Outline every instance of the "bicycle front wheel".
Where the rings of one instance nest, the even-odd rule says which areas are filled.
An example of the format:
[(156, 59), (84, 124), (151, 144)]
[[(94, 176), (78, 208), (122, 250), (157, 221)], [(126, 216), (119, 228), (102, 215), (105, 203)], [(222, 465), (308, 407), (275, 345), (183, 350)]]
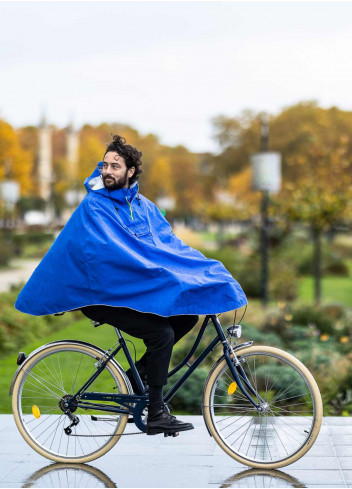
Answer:
[(322, 400), (317, 384), (308, 370), (298, 359), (284, 351), (268, 346), (253, 346), (235, 352), (251, 384), (264, 401), (266, 408), (260, 413), (237, 387), (224, 356), (215, 364), (210, 372), (205, 385), (203, 397), (203, 415), (209, 431), (222, 449), (233, 458), (250, 467), (273, 469), (285, 466), (297, 460), (310, 449), (319, 433), (322, 420)]
[[(72, 427), (71, 435), (65, 432), (71, 421), (65, 412), (65, 403), (97, 370), (96, 364), (102, 356), (101, 351), (93, 346), (72, 341), (67, 342), (51, 345), (41, 350), (26, 362), (15, 381), (13, 389), (12, 405), (15, 422), (22, 436), (32, 448), (45, 457), (57, 462), (74, 463), (88, 462), (102, 456), (116, 444), (124, 430), (128, 419), (128, 414), (110, 414), (99, 409), (99, 404), (94, 401), (97, 406), (93, 411), (76, 407), (71, 411), (79, 420), (78, 424)], [(89, 387), (89, 391), (97, 392), (129, 394), (123, 377), (114, 363), (110, 360), (105, 368)]]

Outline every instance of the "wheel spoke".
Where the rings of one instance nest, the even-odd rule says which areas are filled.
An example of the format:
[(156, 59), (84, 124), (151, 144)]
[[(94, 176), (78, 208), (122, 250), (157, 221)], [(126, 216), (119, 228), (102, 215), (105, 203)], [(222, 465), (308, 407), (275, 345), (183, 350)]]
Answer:
[(210, 398), (203, 404), (208, 405), (213, 427), (216, 431), (221, 441), (220, 446), (226, 446), (233, 454), (238, 456), (249, 465), (253, 462), (259, 462), (265, 465), (284, 461), (305, 449), (305, 445), (312, 431), (312, 427), (316, 421), (316, 405), (309, 382), (304, 373), (300, 370), (298, 359), (296, 365), (279, 354), (270, 352), (276, 350), (268, 347), (269, 353), (263, 350), (242, 355), (245, 361), (241, 365), (248, 379), (257, 393), (268, 404), (263, 404), (262, 411), (258, 411), (244, 395), (238, 386), (231, 396), (227, 390), (229, 385), (234, 382), (233, 377), (225, 360), (214, 378), (209, 392)]
[[(75, 390), (80, 389), (91, 374), (96, 371), (97, 351), (76, 344), (72, 345), (60, 345), (44, 350), (27, 365), (17, 390), (18, 416), (27, 437), (33, 442), (37, 451), (43, 455), (74, 461), (90, 455), (92, 460), (101, 455), (108, 443), (113, 447), (113, 442), (117, 441), (116, 433), (122, 433), (127, 420), (127, 415), (117, 414), (109, 415), (97, 406), (87, 410), (71, 406), (72, 419), (64, 411), (68, 409), (65, 402), (70, 406), (69, 401)], [(112, 387), (116, 386), (121, 393), (121, 376), (109, 363), (89, 387), (92, 392), (112, 392)], [(66, 434), (64, 430), (71, 425), (76, 416), (79, 424), (71, 426), (72, 434)], [(92, 420), (91, 415), (98, 417), (98, 421)]]

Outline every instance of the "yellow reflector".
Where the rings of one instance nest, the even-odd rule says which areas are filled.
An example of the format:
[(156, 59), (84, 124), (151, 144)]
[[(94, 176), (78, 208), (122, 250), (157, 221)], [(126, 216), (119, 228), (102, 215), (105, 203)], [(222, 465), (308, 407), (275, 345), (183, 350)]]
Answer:
[(229, 385), (228, 390), (228, 394), (231, 395), (235, 392), (237, 388), (237, 383), (235, 382), (233, 382)]
[(40, 418), (40, 411), (38, 407), (39, 406), (33, 405), (32, 408), (32, 412), (35, 418), (38, 419)]

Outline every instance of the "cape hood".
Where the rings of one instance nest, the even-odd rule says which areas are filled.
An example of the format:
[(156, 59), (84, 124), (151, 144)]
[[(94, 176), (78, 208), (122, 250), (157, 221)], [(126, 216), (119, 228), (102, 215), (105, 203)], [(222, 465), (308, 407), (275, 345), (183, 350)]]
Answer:
[(137, 180), (131, 187), (110, 191), (104, 186), (100, 171), (101, 161), (90, 177), (85, 180), (86, 195), (56, 239), (18, 296), (15, 306), (19, 311), (36, 316), (58, 313), (78, 309), (87, 305), (105, 305), (125, 307), (140, 311), (166, 316), (186, 314), (211, 315), (236, 309), (248, 304), (242, 288), (220, 261), (206, 258), (203, 254), (187, 245), (173, 233), (171, 226), (154, 203), (139, 193)]

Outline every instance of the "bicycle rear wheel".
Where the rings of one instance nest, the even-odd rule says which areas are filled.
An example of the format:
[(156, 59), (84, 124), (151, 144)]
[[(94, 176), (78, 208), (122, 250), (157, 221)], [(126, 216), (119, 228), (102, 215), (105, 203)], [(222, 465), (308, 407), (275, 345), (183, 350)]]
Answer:
[(319, 432), (322, 419), (322, 400), (317, 384), (307, 368), (295, 357), (279, 349), (266, 346), (253, 346), (238, 351), (237, 355), (246, 374), (253, 387), (265, 401), (267, 407), (261, 414), (237, 387), (224, 356), (215, 364), (210, 372), (205, 385), (203, 397), (203, 415), (209, 431), (222, 449), (233, 458), (250, 467), (272, 469), (282, 467), (296, 461), (311, 448)]
[[(77, 407), (71, 411), (79, 419), (79, 423), (73, 427), (70, 436), (63, 430), (70, 425), (70, 419), (64, 412), (64, 402), (72, 396), (96, 371), (96, 364), (103, 354), (93, 346), (68, 341), (61, 344), (50, 345), (37, 353), (25, 363), (14, 383), (12, 405), (15, 422), (21, 434), (30, 446), (43, 456), (56, 462), (77, 463), (89, 462), (103, 455), (116, 444), (124, 430), (128, 419), (128, 414), (111, 414), (98, 409), (87, 410)], [(125, 394), (129, 393), (123, 377), (114, 363), (111, 360), (87, 390), (97, 392), (111, 392)]]

